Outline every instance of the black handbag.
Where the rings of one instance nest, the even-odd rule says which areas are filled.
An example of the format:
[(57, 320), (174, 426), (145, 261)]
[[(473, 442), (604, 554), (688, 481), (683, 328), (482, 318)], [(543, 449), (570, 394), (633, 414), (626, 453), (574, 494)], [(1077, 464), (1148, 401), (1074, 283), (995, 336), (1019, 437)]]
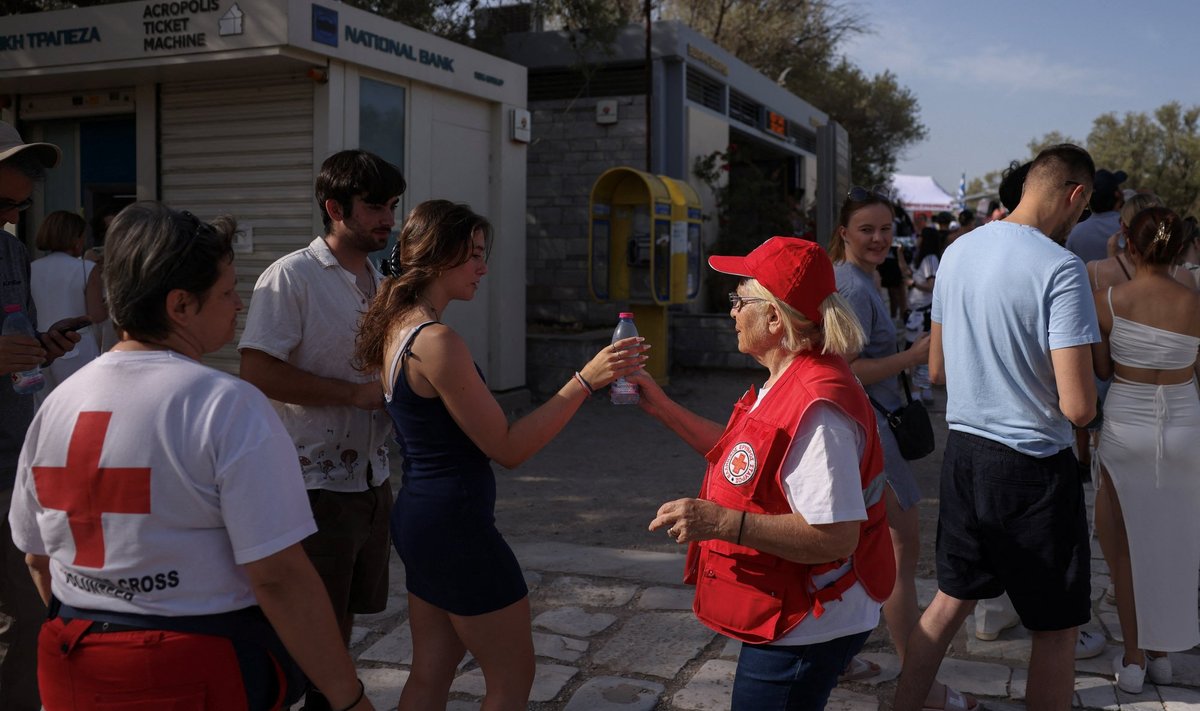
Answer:
[(907, 377), (902, 371), (899, 376), (904, 388), (907, 404), (889, 412), (877, 401), (868, 395), (871, 403), (886, 419), (895, 437), (902, 457), (906, 460), (914, 460), (922, 458), (933, 452), (935, 448), (934, 434), (928, 413), (921, 401), (912, 399)]

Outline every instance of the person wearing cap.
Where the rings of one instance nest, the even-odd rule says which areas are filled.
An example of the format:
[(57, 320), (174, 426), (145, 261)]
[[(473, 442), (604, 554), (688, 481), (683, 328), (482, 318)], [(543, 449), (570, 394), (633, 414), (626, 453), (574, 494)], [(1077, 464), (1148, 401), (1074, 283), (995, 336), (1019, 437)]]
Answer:
[[(7, 382), (0, 383), (0, 512), (3, 516), (0, 526), (0, 630), (0, 710), (37, 711), (41, 706), (37, 687), (36, 652), (38, 631), (46, 612), (25, 565), (24, 555), (14, 547), (8, 517), (19, 453), (34, 412), (34, 396), (17, 394)], [(59, 147), (46, 143), (25, 143), (12, 125), (0, 121), (0, 226), (17, 223), (22, 212), (31, 206), (34, 187), (62, 159)], [(81, 337), (64, 329), (78, 322), (77, 318), (57, 322), (35, 339), (22, 336), (0, 336), (0, 377), (48, 363), (71, 350)], [(0, 304), (18, 304), (34, 323), (37, 316), (30, 289), (30, 262), (26, 246), (14, 236), (0, 228)]]
[(1124, 194), (1120, 186), (1127, 178), (1125, 171), (1112, 172), (1101, 168), (1094, 173), (1093, 192), (1089, 204), (1091, 215), (1086, 217), (1073, 228), (1067, 237), (1065, 245), (1067, 249), (1077, 255), (1085, 263), (1104, 259), (1108, 257), (1107, 245), (1110, 237), (1121, 230), (1120, 217), (1120, 210), (1124, 203)]
[(1026, 702), (1033, 711), (1070, 708), (1078, 627), (1091, 618), (1090, 551), (1085, 498), (1072, 449), (1072, 426), (1088, 423), (1097, 411), (1091, 347), (1101, 337), (1083, 263), (1060, 245), (1087, 205), (1095, 169), (1090, 155), (1077, 145), (1061, 144), (1043, 150), (1029, 168), (1020, 201), (1006, 219), (989, 223), (960, 238), (944, 252), (934, 289), (929, 366), (932, 381), (946, 383), (948, 437), (942, 464), (936, 553), (938, 592), (910, 635), (894, 703), (896, 711), (915, 711), (928, 707), (927, 694), (949, 644), (978, 602), (1007, 592), (1032, 640)]
[(715, 270), (743, 278), (729, 300), (739, 349), (769, 369), (765, 384), (744, 394), (725, 427), (694, 413), (668, 397), (648, 376), (638, 374), (642, 409), (673, 431), (708, 461), (699, 496), (663, 503), (649, 527), (689, 546), (684, 580), (696, 586), (693, 610), (702, 623), (742, 643), (732, 694), (733, 710), (822, 708), (844, 669), (878, 623), (882, 602), (892, 590), (895, 570), (883, 502), (883, 456), (870, 403), (844, 358), (860, 351), (864, 337), (860, 324), (836, 287), (832, 265), (820, 245), (801, 239), (775, 236), (744, 257), (712, 256), (708, 263)]

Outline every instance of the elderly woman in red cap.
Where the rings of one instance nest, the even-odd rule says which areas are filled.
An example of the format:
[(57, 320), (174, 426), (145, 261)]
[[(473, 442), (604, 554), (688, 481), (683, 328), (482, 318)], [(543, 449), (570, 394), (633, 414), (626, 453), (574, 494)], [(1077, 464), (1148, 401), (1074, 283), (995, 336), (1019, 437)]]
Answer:
[(883, 501), (883, 456), (870, 403), (843, 356), (860, 352), (864, 337), (857, 319), (837, 290), (831, 261), (817, 244), (796, 238), (773, 237), (744, 257), (714, 256), (708, 262), (714, 270), (744, 278), (729, 299), (739, 348), (767, 368), (770, 375), (759, 389), (751, 388), (736, 405), (726, 426), (699, 416), (670, 399), (646, 376), (636, 376), (642, 391), (641, 407), (706, 457), (708, 465), (699, 496), (663, 503), (650, 526), (689, 546), (685, 580), (696, 585), (694, 612), (704, 624), (743, 643), (733, 689), (733, 709), (823, 709), (840, 673), (879, 622), (881, 603), (891, 593), (895, 572)]

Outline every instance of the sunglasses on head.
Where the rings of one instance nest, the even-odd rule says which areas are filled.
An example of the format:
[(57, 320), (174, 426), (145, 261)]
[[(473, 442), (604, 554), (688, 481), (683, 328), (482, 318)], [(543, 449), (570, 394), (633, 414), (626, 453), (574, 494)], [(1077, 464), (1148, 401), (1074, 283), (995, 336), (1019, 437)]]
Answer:
[(858, 186), (851, 187), (847, 194), (847, 198), (855, 202), (862, 202), (874, 199), (880, 199), (891, 203), (891, 198), (885, 186), (876, 185), (869, 189)]
[(0, 212), (11, 210), (15, 210), (19, 212), (25, 211), (31, 207), (33, 203), (32, 196), (22, 201), (18, 202), (5, 199), (0, 201)]

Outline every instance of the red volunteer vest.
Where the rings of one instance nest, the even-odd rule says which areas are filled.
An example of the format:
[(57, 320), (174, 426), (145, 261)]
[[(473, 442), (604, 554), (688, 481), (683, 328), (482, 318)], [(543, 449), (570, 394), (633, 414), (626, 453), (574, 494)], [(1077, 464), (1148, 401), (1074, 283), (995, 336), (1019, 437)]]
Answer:
[(838, 356), (800, 353), (753, 412), (749, 412), (757, 397), (752, 387), (736, 405), (722, 437), (706, 456), (708, 467), (699, 497), (724, 506), (753, 513), (792, 514), (780, 477), (785, 455), (805, 411), (817, 400), (829, 401), (862, 426), (867, 437), (860, 465), (860, 477), (868, 518), (862, 524), (850, 571), (830, 585), (812, 594), (812, 576), (843, 566), (845, 559), (817, 565), (800, 564), (732, 542), (713, 540), (690, 544), (684, 582), (697, 585), (693, 610), (702, 623), (723, 634), (745, 642), (759, 644), (774, 641), (799, 624), (810, 612), (820, 618), (826, 601), (837, 599), (858, 580), (872, 599), (882, 602), (891, 594), (895, 579), (895, 564), (886, 519), (884, 496), (883, 456), (872, 406), (844, 359)]

